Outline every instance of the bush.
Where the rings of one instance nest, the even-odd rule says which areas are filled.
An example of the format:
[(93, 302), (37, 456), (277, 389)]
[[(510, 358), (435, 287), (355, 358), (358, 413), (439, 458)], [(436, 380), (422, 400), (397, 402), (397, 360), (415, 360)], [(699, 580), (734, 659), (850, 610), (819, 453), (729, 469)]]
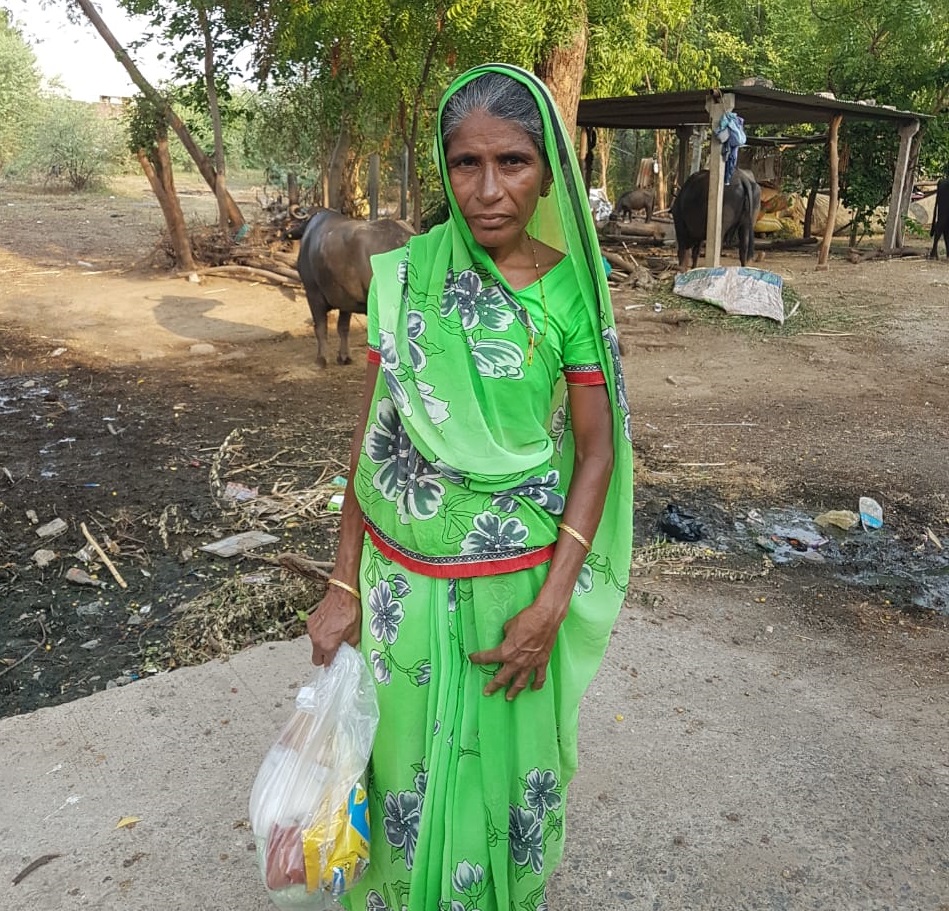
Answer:
[(45, 98), (31, 133), (30, 140), (13, 166), (15, 173), (24, 178), (62, 185), (75, 192), (96, 186), (127, 157), (124, 125), (118, 118), (102, 113), (96, 105), (76, 102), (60, 97)]

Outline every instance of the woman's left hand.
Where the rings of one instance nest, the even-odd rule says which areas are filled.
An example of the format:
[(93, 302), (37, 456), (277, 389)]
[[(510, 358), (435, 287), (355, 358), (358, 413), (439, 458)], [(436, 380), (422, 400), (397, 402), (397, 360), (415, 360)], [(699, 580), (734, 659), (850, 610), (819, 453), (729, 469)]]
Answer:
[(541, 689), (545, 683), (549, 659), (554, 646), (562, 617), (536, 602), (507, 621), (503, 627), (504, 637), (500, 645), (495, 648), (471, 654), (469, 658), (475, 665), (500, 664), (500, 668), (484, 689), (484, 695), (490, 695), (502, 689), (507, 688), (506, 698), (511, 701), (530, 684), (535, 691)]

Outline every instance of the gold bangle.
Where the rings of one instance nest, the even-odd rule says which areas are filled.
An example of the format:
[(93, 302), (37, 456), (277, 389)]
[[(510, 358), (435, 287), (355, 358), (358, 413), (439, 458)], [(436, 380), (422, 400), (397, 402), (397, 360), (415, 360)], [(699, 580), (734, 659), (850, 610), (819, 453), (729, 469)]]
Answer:
[(588, 540), (572, 527), (563, 522), (558, 525), (558, 528), (571, 536), (584, 547), (585, 551), (589, 554), (592, 550), (592, 546)]
[(350, 594), (357, 599), (361, 601), (361, 594), (359, 590), (337, 579), (331, 577), (326, 580), (328, 585), (332, 585)]

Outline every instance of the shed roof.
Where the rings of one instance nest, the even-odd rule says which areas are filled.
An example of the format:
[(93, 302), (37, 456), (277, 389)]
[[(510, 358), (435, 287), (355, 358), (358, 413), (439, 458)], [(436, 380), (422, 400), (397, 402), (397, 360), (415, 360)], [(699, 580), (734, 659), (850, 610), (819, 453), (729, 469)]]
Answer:
[[(926, 119), (927, 115), (899, 110), (889, 107), (840, 100), (813, 94), (801, 94), (757, 85), (729, 87), (720, 91), (735, 95), (735, 112), (743, 118), (746, 124), (787, 124), (829, 122), (835, 114), (842, 114), (846, 119), (869, 120), (887, 120), (903, 122)], [(703, 90), (581, 100), (578, 109), (577, 126), (593, 127), (645, 129), (671, 129), (679, 126), (704, 125), (710, 120), (705, 106), (709, 91)]]

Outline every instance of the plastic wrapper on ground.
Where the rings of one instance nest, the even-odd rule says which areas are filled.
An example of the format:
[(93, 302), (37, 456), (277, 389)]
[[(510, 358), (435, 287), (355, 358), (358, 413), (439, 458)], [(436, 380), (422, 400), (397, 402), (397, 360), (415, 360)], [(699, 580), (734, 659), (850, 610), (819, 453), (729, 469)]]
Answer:
[(294, 713), (263, 760), (250, 794), (249, 815), (257, 847), (257, 862), (270, 899), (279, 908), (325, 911), (340, 907), (336, 900), (359, 879), (369, 863), (369, 820), (364, 778), (379, 717), (372, 677), (360, 653), (344, 643), (330, 667), (317, 668), (310, 683), (299, 690)]

